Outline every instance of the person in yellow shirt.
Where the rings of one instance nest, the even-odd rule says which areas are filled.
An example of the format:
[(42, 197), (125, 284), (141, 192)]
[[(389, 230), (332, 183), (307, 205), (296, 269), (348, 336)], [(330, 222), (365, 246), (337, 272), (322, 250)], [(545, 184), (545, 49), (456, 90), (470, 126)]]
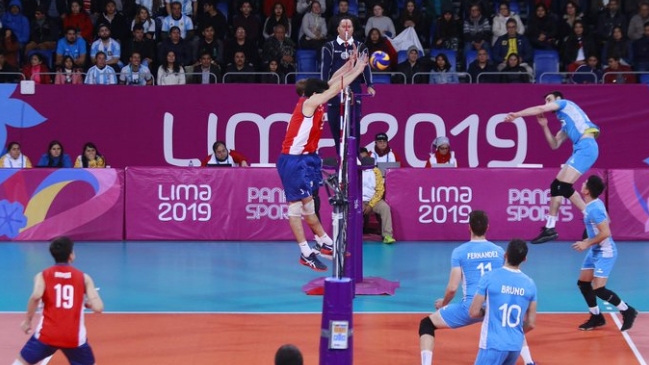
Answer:
[(88, 141), (84, 146), (82, 154), (78, 156), (73, 167), (78, 168), (106, 168), (105, 158), (100, 154), (95, 144)]
[(5, 168), (31, 168), (32, 164), (28, 157), (22, 154), (20, 144), (17, 142), (10, 142), (7, 146), (7, 153), (0, 157), (0, 167)]
[[(384, 243), (389, 244), (396, 242), (393, 235), (391, 212), (390, 207), (383, 198), (385, 193), (384, 180), (382, 173), (377, 167), (362, 170), (362, 186), (363, 208), (363, 214), (366, 215), (373, 213), (379, 214), (381, 219), (381, 230)], [(360, 152), (361, 165), (366, 166), (375, 166), (374, 159), (370, 157), (367, 149), (362, 148)]]

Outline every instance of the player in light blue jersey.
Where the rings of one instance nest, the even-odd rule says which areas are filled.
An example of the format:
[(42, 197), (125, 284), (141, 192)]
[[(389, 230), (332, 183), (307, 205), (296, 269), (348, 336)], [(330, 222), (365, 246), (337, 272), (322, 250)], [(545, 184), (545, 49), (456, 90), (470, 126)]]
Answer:
[(623, 323), (620, 330), (625, 331), (632, 327), (638, 312), (619, 298), (617, 294), (605, 287), (609, 275), (617, 258), (617, 249), (610, 232), (609, 221), (604, 203), (598, 198), (605, 188), (603, 181), (599, 176), (591, 175), (582, 186), (581, 191), (586, 203), (584, 220), (588, 238), (574, 243), (572, 247), (579, 252), (589, 249), (583, 263), (578, 281), (578, 286), (587, 303), (591, 315), (589, 319), (578, 328), (582, 330), (591, 330), (597, 327), (604, 326), (606, 322), (597, 305), (596, 297), (615, 305), (621, 312), (623, 319)]
[(515, 239), (509, 242), (505, 256), (506, 261), (505, 266), (485, 274), (480, 280), (477, 291), (470, 306), (470, 315), (474, 318), (485, 318), (482, 324), (478, 354), (474, 365), (514, 365), (525, 341), (524, 333), (533, 329), (535, 325), (536, 313), (537, 289), (532, 279), (520, 271), (519, 267), (526, 259), (528, 248), (525, 240)]
[[(436, 300), (435, 305), (437, 311), (421, 320), (419, 329), (421, 357), (421, 365), (432, 365), (435, 330), (449, 328), (454, 329), (481, 322), (483, 318), (472, 318), (469, 314), (469, 306), (478, 286), (479, 279), (488, 272), (502, 267), (504, 263), (504, 250), (499, 246), (487, 240), (485, 235), (489, 225), (487, 215), (484, 211), (476, 210), (469, 214), (469, 226), (471, 234), (471, 240), (461, 245), (453, 250), (451, 260), (451, 271), (444, 297)], [(524, 349), (518, 348), (526, 364), (534, 364), (528, 347), (525, 344)], [(460, 303), (451, 303), (461, 283), (462, 284), (463, 296)]]

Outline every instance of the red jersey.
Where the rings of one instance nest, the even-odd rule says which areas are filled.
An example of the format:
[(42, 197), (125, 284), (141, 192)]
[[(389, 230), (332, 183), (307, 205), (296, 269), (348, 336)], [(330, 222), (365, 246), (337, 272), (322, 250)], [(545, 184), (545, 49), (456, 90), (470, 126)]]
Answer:
[(63, 348), (76, 348), (86, 343), (86, 331), (84, 321), (85, 280), (83, 272), (67, 264), (57, 264), (47, 269), (42, 272), (45, 285), (45, 289), (42, 299), (44, 305), (43, 314), (40, 322), (35, 332), (35, 337), (47, 345)]
[(298, 155), (316, 152), (321, 136), (324, 123), (323, 121), (324, 109), (322, 105), (318, 106), (315, 111), (313, 116), (308, 117), (303, 115), (302, 110), (303, 105), (307, 98), (301, 96), (294, 110), (288, 126), (285, 138), (282, 145), (282, 154)]

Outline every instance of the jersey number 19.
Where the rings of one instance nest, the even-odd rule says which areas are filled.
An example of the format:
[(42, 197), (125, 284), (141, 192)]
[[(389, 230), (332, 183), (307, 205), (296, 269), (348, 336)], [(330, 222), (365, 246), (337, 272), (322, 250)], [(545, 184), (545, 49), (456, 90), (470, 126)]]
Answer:
[(72, 309), (73, 305), (74, 293), (74, 288), (72, 285), (68, 285), (56, 284), (54, 288), (56, 292), (56, 308)]

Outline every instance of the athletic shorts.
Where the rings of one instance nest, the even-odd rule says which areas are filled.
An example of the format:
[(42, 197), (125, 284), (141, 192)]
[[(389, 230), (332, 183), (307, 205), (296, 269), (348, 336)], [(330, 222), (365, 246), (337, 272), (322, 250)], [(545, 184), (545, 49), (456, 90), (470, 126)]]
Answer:
[(314, 154), (296, 155), (281, 154), (276, 165), (283, 185), (287, 201), (290, 202), (299, 201), (313, 195), (313, 191), (319, 188), (321, 181), (322, 183), (321, 159), (317, 154), (313, 153)]
[(594, 277), (608, 278), (612, 270), (617, 257), (617, 252), (614, 252), (612, 257), (603, 257), (603, 251), (593, 251), (591, 248), (584, 259), (582, 266), (582, 270), (590, 269), (594, 269)]
[(574, 145), (573, 149), (573, 153), (566, 163), (583, 175), (591, 168), (598, 158), (599, 152), (598, 145), (595, 138), (583, 138)]
[(482, 322), (482, 318), (471, 318), (469, 314), (469, 310), (470, 302), (464, 302), (458, 303), (452, 303), (440, 309), (439, 312), (440, 315), (449, 328), (458, 328), (477, 323)]
[(491, 349), (479, 349), (479, 351), (476, 359), (474, 365), (515, 365), (518, 358), (520, 354), (520, 350), (518, 351), (502, 351)]
[(71, 365), (91, 365), (95, 364), (95, 359), (91, 348), (87, 342), (79, 347), (73, 348), (60, 348), (47, 345), (32, 336), (24, 346), (20, 353), (21, 357), (29, 363), (32, 364), (36, 364), (46, 358), (54, 354), (57, 350), (61, 350), (69, 361)]

